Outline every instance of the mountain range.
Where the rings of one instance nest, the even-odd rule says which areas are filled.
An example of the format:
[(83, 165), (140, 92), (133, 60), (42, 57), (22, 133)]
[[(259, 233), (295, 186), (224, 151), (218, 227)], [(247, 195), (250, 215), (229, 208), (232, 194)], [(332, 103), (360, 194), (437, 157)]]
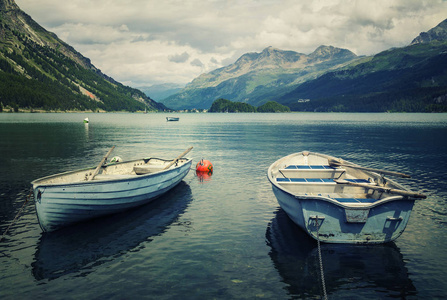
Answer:
[[(371, 112), (394, 111), (419, 112), (447, 112), (447, 19), (434, 28), (422, 33), (412, 41), (409, 46), (390, 49), (364, 59), (344, 68), (329, 72), (313, 80), (308, 81), (298, 86), (292, 91), (281, 95), (278, 99), (279, 103), (289, 106), (292, 110), (305, 111), (367, 111)], [(306, 99), (310, 101), (303, 101), (299, 99)]]
[(47, 31), (19, 8), (13, 0), (0, 0), (0, 111), (26, 109), (30, 110), (123, 111), (179, 109), (208, 109), (216, 99), (222, 98), (259, 107), (268, 102), (275, 101), (296, 111), (394, 111), (443, 112), (447, 110), (447, 20), (426, 32), (421, 33), (406, 47), (390, 49), (369, 57), (360, 57), (348, 50), (329, 46), (319, 46), (311, 55), (268, 47), (259, 53), (245, 53), (234, 63), (199, 76), (181, 90), (179, 86), (166, 85), (141, 88), (149, 95), (154, 94), (161, 102), (156, 102), (140, 90), (125, 86), (103, 73), (87, 58), (53, 34)]
[(260, 53), (248, 53), (243, 55), (233, 64), (199, 76), (178, 93), (160, 101), (167, 106), (175, 109), (186, 108), (197, 108), (202, 109), (210, 107), (214, 100), (218, 98), (226, 98), (232, 101), (244, 102), (258, 106), (270, 100), (277, 100), (265, 95), (279, 88), (286, 90), (298, 84), (315, 78), (327, 71), (344, 66), (348, 63), (358, 59), (356, 55), (349, 50), (337, 48), (330, 46), (320, 46), (312, 53), (308, 55), (292, 51), (286, 51), (268, 47)]
[(406, 47), (390, 49), (369, 57), (359, 57), (350, 51), (329, 46), (321, 46), (309, 55), (267, 47), (260, 53), (246, 53), (233, 64), (199, 76), (178, 93), (160, 101), (171, 108), (208, 108), (215, 99), (222, 98), (258, 106), (269, 101), (275, 101), (298, 111), (447, 111), (447, 41), (447, 19), (434, 28), (420, 34)]
[(33, 110), (70, 110), (79, 111), (88, 110), (97, 111), (101, 110), (112, 111), (162, 110), (166, 109), (165, 105), (156, 102), (137, 89), (125, 86), (106, 75), (93, 65), (90, 60), (78, 52), (72, 47), (61, 40), (54, 34), (47, 31), (19, 8), (13, 0), (0, 0), (0, 110), (7, 108), (17, 110), (21, 108)]

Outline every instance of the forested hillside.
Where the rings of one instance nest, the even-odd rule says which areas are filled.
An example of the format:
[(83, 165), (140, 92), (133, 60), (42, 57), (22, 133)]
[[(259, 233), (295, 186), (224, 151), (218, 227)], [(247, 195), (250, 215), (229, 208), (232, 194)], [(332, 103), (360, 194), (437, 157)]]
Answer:
[(89, 59), (84, 57), (71, 47), (43, 28), (17, 6), (13, 0), (0, 0), (0, 109), (19, 110), (17, 109), (62, 111), (69, 110), (80, 111), (89, 110), (96, 111), (100, 110), (111, 111), (163, 110), (167, 107), (154, 101), (138, 90), (123, 85), (104, 74), (92, 64)]
[(434, 41), (429, 43), (415, 44), (407, 47), (388, 50), (378, 54), (364, 62), (345, 69), (328, 73), (316, 79), (302, 84), (293, 91), (279, 98), (278, 102), (288, 106), (293, 110), (300, 111), (347, 111), (372, 112), (395, 111), (418, 112), (447, 112), (447, 50), (447, 42)]

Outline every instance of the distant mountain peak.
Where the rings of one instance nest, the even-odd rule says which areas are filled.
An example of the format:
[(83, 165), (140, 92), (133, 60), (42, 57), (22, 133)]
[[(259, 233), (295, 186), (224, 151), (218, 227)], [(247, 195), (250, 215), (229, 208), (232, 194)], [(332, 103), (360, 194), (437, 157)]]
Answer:
[(289, 54), (292, 53), (296, 54), (296, 52), (290, 51), (286, 51), (275, 48), (271, 46), (269, 46), (261, 51), (260, 53), (256, 52), (250, 52), (242, 55), (235, 63), (236, 64), (244, 63), (248, 61), (254, 62), (255, 61), (259, 61), (269, 59), (273, 57), (284, 57), (285, 54)]
[(332, 46), (330, 46), (320, 45), (314, 52), (310, 54), (309, 55), (310, 58), (320, 60), (327, 60), (345, 58), (355, 58), (356, 56), (352, 51), (345, 49), (339, 48)]
[(434, 41), (446, 41), (447, 39), (447, 19), (443, 21), (435, 27), (426, 32), (424, 32), (420, 33), (418, 37), (417, 37), (412, 41), (410, 45), (418, 44), (423, 43), (428, 43)]
[(274, 46), (270, 46), (264, 49), (263, 50), (260, 54), (261, 55), (271, 55), (280, 54), (284, 52), (288, 52), (287, 51), (276, 48), (272, 47)]

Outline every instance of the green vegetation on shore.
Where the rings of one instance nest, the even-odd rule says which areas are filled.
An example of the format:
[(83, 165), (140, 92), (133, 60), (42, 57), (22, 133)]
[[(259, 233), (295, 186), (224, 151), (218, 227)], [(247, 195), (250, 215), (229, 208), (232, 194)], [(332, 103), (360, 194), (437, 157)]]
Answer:
[(226, 99), (220, 98), (215, 100), (208, 112), (232, 112), (230, 113), (239, 112), (290, 112), (290, 108), (273, 101), (270, 101), (262, 105), (257, 108), (249, 104), (240, 102), (233, 102)]

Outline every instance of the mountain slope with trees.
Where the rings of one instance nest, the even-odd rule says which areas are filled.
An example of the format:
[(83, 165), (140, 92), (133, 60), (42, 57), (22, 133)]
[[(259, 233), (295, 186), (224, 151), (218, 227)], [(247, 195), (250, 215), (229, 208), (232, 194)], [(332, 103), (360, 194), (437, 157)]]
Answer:
[(410, 45), (425, 43), (429, 43), (433, 41), (446, 41), (447, 39), (447, 18), (435, 27), (426, 32), (424, 32), (420, 33), (418, 37), (417, 37), (412, 41)]
[(433, 41), (434, 42), (414, 44), (407, 47), (392, 49), (375, 55), (372, 59), (349, 68), (328, 73), (316, 79), (301, 84), (294, 90), (278, 98), (278, 102), (296, 111), (347, 111), (370, 112), (396, 111), (415, 112), (447, 112), (447, 46), (447, 42)]
[(0, 0), (0, 105), (4, 108), (9, 107), (15, 110), (19, 108), (34, 110), (72, 110), (76, 111), (91, 110), (117, 111), (162, 110), (166, 108), (163, 104), (157, 103), (138, 90), (125, 86), (104, 74), (98, 69), (86, 58), (60, 39), (54, 34), (47, 31), (19, 8), (13, 0)]
[(270, 101), (264, 104), (257, 108), (249, 104), (240, 102), (235, 102), (222, 98), (218, 98), (220, 99), (215, 100), (211, 106), (208, 112), (214, 113), (221, 112), (230, 113), (249, 112), (247, 113), (260, 112), (290, 112), (290, 108), (289, 108), (278, 103), (273, 101)]
[(241, 112), (256, 112), (256, 107), (253, 106), (249, 104), (240, 102), (235, 102), (225, 99), (221, 98), (214, 101), (209, 110), (209, 112), (213, 113), (218, 112), (226, 112), (230, 113)]

